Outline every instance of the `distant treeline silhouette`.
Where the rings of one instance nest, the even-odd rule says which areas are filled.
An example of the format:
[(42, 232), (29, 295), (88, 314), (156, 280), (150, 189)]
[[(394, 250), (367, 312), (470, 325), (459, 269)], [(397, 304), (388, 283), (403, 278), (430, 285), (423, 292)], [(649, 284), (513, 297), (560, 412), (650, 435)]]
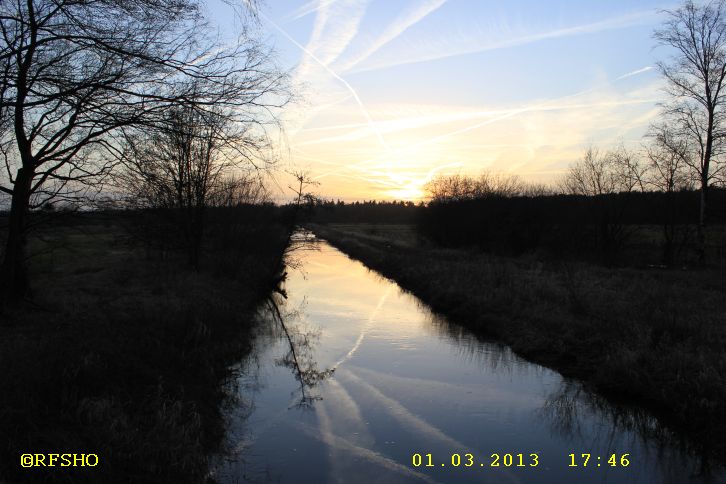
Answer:
[(373, 200), (369, 201), (347, 203), (340, 200), (317, 200), (313, 206), (312, 221), (319, 223), (369, 223), (410, 224), (417, 223), (420, 215), (425, 209), (422, 202), (417, 204), (410, 201), (378, 202)]
[[(538, 188), (535, 195), (520, 195), (496, 192), (467, 197), (444, 197), (427, 203), (366, 201), (349, 203), (331, 200), (319, 200), (313, 206), (311, 221), (325, 223), (415, 224), (419, 233), (437, 246), (453, 248), (465, 247), (505, 255), (519, 255), (536, 252), (547, 257), (585, 259), (610, 265), (684, 264), (696, 262), (696, 226), (699, 220), (700, 193), (696, 190), (662, 191), (636, 191), (588, 195), (557, 194)], [(716, 259), (723, 258), (723, 237), (719, 235), (726, 220), (726, 189), (713, 187), (709, 194), (709, 219), (713, 234), (708, 245)], [(533, 193), (532, 189), (517, 193)]]
[[(694, 244), (694, 227), (698, 222), (699, 192), (690, 190), (670, 193), (660, 192), (631, 192), (591, 195), (498, 196), (460, 200), (432, 201), (418, 217), (418, 230), (438, 245), (449, 247), (476, 247), (482, 250), (509, 255), (519, 255), (527, 252), (542, 251), (553, 256), (564, 257), (575, 256), (598, 260), (609, 264), (620, 263), (670, 263), (687, 261)], [(712, 225), (723, 225), (726, 190), (714, 188), (710, 194), (711, 203), (710, 220)]]

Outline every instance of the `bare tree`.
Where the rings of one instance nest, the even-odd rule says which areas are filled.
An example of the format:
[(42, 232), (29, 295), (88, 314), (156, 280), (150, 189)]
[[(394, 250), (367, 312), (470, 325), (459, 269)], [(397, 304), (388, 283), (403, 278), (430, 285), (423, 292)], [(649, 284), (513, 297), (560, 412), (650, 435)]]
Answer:
[(475, 181), (473, 178), (459, 174), (445, 176), (440, 174), (426, 184), (425, 189), (432, 201), (455, 201), (469, 199), (474, 197), (476, 192)]
[(726, 134), (724, 119), (724, 81), (726, 74), (726, 2), (721, 0), (700, 4), (687, 0), (679, 9), (665, 11), (669, 18), (653, 35), (660, 44), (675, 48), (675, 55), (667, 62), (659, 62), (659, 67), (667, 82), (667, 92), (672, 99), (665, 107), (665, 115), (679, 137), (687, 138), (689, 146), (695, 150), (696, 156), (688, 157), (687, 161), (698, 177), (700, 192), (700, 204), (698, 230), (698, 249), (700, 262), (705, 263), (706, 231), (706, 215), (709, 186), (725, 167), (720, 158), (726, 149), (724, 138)]
[[(89, 186), (96, 190), (118, 162), (123, 139), (132, 131), (164, 124), (170, 106), (193, 103), (200, 108), (223, 105), (229, 107), (239, 121), (265, 129), (270, 109), (286, 104), (285, 75), (270, 67), (269, 55), (259, 44), (243, 34), (236, 45), (223, 46), (207, 35), (208, 29), (202, 16), (199, 0), (14, 0), (0, 2), (0, 154), (3, 158), (7, 183), (0, 183), (0, 190), (11, 197), (11, 204), (6, 249), (0, 272), (0, 294), (5, 298), (19, 299), (27, 293), (29, 286), (25, 258), (28, 211), (62, 193), (75, 194)], [(179, 81), (194, 79), (194, 91), (178, 89)]]
[(127, 169), (122, 174), (132, 201), (143, 206), (167, 209), (174, 215), (190, 264), (198, 270), (202, 241), (205, 225), (205, 211), (209, 204), (212, 192), (221, 179), (223, 171), (230, 165), (220, 158), (225, 140), (226, 119), (219, 114), (196, 111), (191, 105), (172, 109), (168, 114), (167, 122), (146, 136), (130, 137), (127, 142)]
[(640, 156), (636, 153), (628, 149), (622, 144), (615, 149), (607, 152), (607, 163), (613, 175), (615, 191), (622, 192), (645, 191), (647, 166), (641, 162)]
[(688, 168), (692, 163), (691, 157), (693, 152), (688, 144), (688, 140), (681, 137), (667, 124), (653, 125), (647, 136), (651, 142), (646, 148), (646, 153), (649, 166), (646, 183), (656, 190), (669, 193), (684, 190), (691, 189), (694, 185), (693, 177)]
[(483, 172), (474, 183), (474, 198), (497, 197), (514, 197), (522, 194), (526, 186), (519, 176), (499, 173)]
[(591, 196), (615, 193), (617, 185), (617, 178), (615, 174), (611, 169), (610, 156), (602, 153), (595, 147), (592, 146), (587, 148), (583, 156), (578, 162), (574, 163), (570, 166), (566, 175), (561, 179), (559, 184), (561, 189), (564, 193), (575, 195), (587, 195)]
[(124, 152), (124, 167), (116, 176), (132, 207), (163, 209), (172, 216), (191, 265), (198, 270), (206, 221), (206, 209), (212, 206), (226, 207), (263, 201), (267, 195), (262, 181), (242, 174), (257, 173), (253, 159), (264, 159), (268, 144), (264, 137), (260, 139), (247, 124), (238, 122), (230, 110), (223, 107), (207, 107), (201, 109), (193, 104), (176, 106), (167, 112), (165, 122), (143, 134), (127, 137)]
[(426, 184), (425, 189), (432, 201), (455, 201), (486, 198), (491, 197), (511, 197), (522, 195), (526, 189), (526, 185), (518, 176), (488, 172), (484, 171), (477, 178), (461, 174), (447, 175), (439, 175)]
[(679, 234), (676, 193), (681, 190), (692, 189), (694, 184), (689, 168), (692, 164), (691, 156), (692, 151), (688, 144), (688, 140), (680, 136), (665, 124), (654, 125), (648, 134), (650, 142), (646, 147), (646, 153), (648, 164), (647, 184), (655, 190), (664, 194), (665, 198), (665, 205), (663, 213), (663, 236), (664, 240), (663, 255), (663, 263), (669, 266), (673, 265), (676, 254), (677, 239), (680, 235), (684, 244), (688, 235), (687, 230)]
[(231, 173), (226, 174), (219, 179), (214, 187), (209, 199), (209, 205), (215, 207), (233, 207), (241, 205), (255, 205), (271, 203), (271, 195), (264, 182), (256, 171), (242, 170), (236, 170)]
[(637, 154), (621, 145), (615, 149), (602, 152), (597, 148), (592, 146), (588, 147), (582, 158), (570, 166), (567, 173), (559, 182), (560, 190), (566, 194), (596, 196), (622, 192), (643, 191), (645, 187), (645, 175), (646, 167), (641, 162)]
[(603, 152), (592, 146), (587, 149), (581, 159), (571, 165), (567, 173), (559, 182), (560, 188), (565, 194), (584, 196), (588, 198), (584, 201), (592, 211), (592, 216), (597, 225), (598, 242), (606, 259), (612, 261), (633, 234), (635, 227), (628, 227), (623, 222), (630, 200), (629, 193), (644, 188), (644, 168), (636, 155), (621, 146), (617, 149)]

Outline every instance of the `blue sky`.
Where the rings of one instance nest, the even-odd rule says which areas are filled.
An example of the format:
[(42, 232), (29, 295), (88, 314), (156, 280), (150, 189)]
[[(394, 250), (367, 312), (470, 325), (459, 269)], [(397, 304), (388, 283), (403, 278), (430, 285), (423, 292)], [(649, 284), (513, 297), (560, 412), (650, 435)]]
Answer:
[[(678, 7), (678, 3), (659, 1), (582, 1), (359, 0), (268, 1), (262, 8), (262, 30), (277, 51), (279, 62), (289, 70), (305, 100), (285, 112), (286, 131), (282, 165), (305, 167), (321, 182), (318, 191), (325, 196), (346, 199), (418, 199), (423, 185), (438, 173), (477, 173), (483, 170), (517, 174), (530, 181), (553, 181), (591, 144), (606, 148), (622, 143), (637, 149), (648, 126), (658, 117), (658, 102), (663, 99), (662, 84), (654, 62), (668, 57), (668, 50), (656, 47), (651, 32), (663, 21), (662, 9)], [(211, 10), (228, 33), (237, 27), (219, 7)]]

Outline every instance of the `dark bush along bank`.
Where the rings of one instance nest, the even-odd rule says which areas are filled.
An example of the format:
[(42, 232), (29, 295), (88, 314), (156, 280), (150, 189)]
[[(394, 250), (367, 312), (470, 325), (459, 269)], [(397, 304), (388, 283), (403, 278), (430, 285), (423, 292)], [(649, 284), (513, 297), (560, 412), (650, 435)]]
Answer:
[[(651, 264), (682, 265), (694, 265), (700, 193), (694, 191), (670, 192), (635, 192), (604, 194), (595, 196), (569, 195), (490, 197), (432, 202), (421, 211), (416, 223), (419, 232), (441, 246), (454, 248), (473, 247), (492, 253), (513, 256), (534, 252), (547, 257), (577, 259), (613, 266), (643, 266)], [(708, 239), (709, 262), (720, 264), (726, 261), (726, 238), (723, 233), (726, 220), (726, 190), (714, 188), (710, 192)]]

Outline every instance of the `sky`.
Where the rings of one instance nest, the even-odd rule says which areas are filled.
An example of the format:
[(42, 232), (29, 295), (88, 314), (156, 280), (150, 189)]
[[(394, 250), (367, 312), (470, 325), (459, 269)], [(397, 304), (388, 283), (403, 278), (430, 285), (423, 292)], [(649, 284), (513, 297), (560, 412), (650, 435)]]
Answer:
[[(260, 10), (260, 31), (275, 50), (278, 63), (289, 71), (302, 100), (285, 110), (280, 167), (306, 170), (319, 184), (315, 190), (322, 197), (346, 200), (420, 200), (426, 183), (436, 174), (476, 174), (486, 171), (518, 175), (529, 182), (554, 182), (590, 145), (606, 149), (622, 144), (637, 150), (649, 125), (657, 119), (663, 84), (655, 63), (671, 54), (652, 39), (652, 32), (664, 19), (663, 9), (677, 8), (678, 3), (653, 0), (564, 1), (414, 0), (267, 0)], [(212, 8), (212, 13), (228, 33), (239, 27), (222, 8)]]

